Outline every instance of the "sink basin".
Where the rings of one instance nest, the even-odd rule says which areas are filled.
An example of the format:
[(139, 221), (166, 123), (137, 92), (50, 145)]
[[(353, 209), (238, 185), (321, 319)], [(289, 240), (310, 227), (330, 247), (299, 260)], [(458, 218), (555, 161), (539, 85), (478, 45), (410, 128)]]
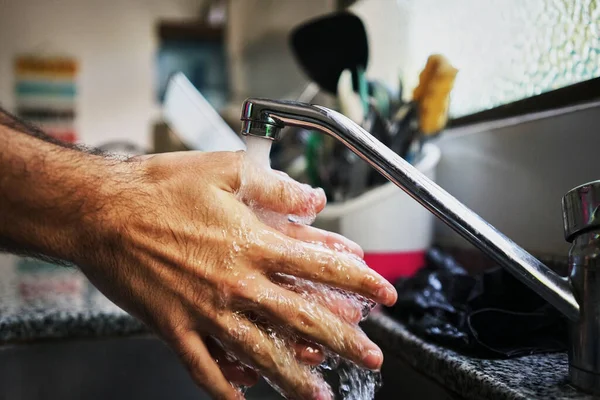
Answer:
[[(80, 340), (50, 341), (14, 345), (8, 344), (0, 346), (0, 400), (38, 400), (42, 399), (81, 400), (143, 400), (185, 399), (210, 400), (209, 396), (195, 385), (175, 355), (163, 342), (150, 335), (120, 337)], [(441, 388), (405, 364), (391, 359), (385, 362), (382, 370), (384, 384), (375, 399), (454, 399)], [(262, 380), (245, 394), (247, 399), (276, 400), (283, 399)]]
[[(106, 338), (94, 340), (49, 341), (38, 343), (0, 346), (0, 399), (5, 400), (73, 399), (100, 400), (121, 400), (182, 399), (209, 400), (209, 396), (201, 390), (197, 388), (177, 358), (164, 343), (151, 335), (123, 338)], [(247, 392), (247, 399), (281, 399), (281, 397), (263, 381)]]

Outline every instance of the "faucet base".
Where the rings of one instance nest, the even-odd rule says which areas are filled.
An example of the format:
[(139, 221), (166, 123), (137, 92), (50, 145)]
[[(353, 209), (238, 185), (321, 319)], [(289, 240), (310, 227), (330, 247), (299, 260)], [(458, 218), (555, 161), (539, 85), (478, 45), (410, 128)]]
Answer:
[(585, 392), (596, 395), (600, 394), (600, 374), (587, 371), (578, 368), (571, 365), (569, 367), (569, 374), (570, 382), (572, 385)]

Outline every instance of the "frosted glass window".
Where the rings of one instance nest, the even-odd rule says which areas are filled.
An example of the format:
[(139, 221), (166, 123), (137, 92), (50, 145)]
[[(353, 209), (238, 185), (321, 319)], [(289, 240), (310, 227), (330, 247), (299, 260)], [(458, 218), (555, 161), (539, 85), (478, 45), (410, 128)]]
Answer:
[(442, 52), (460, 70), (453, 93), (450, 112), (452, 116), (456, 117), (480, 111), (600, 76), (600, 11), (597, 0), (396, 0), (388, 4), (399, 7), (407, 35), (404, 39), (409, 47), (404, 59), (400, 61), (403, 74), (412, 85), (429, 54)]

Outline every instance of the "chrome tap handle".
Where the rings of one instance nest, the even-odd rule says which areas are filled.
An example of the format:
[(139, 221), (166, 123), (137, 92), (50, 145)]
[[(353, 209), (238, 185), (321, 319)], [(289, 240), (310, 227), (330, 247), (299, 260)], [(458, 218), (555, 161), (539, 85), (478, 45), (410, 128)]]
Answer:
[(569, 254), (569, 276), (574, 295), (580, 306), (582, 318), (572, 322), (570, 326), (569, 369), (570, 379), (573, 384), (587, 392), (600, 394), (600, 210), (600, 181), (595, 181), (577, 187), (569, 191), (562, 200), (565, 236), (572, 244)]

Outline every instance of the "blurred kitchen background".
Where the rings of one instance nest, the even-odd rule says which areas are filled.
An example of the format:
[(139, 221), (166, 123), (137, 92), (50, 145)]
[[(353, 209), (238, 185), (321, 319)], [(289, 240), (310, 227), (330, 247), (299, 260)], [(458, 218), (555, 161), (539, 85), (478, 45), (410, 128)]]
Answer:
[[(600, 8), (596, 0), (33, 0), (0, 0), (0, 106), (39, 125), (56, 138), (119, 153), (136, 154), (209, 148), (222, 139), (239, 144), (240, 113), (243, 100), (249, 97), (308, 101), (335, 109), (350, 117), (513, 240), (536, 255), (563, 262), (569, 247), (563, 236), (561, 197), (571, 188), (600, 178), (597, 150), (600, 146)], [(464, 240), (344, 148), (319, 133), (289, 129), (271, 151), (272, 165), (297, 179), (325, 189), (330, 203), (314, 224), (346, 235), (364, 247), (368, 264), (391, 280), (411, 276), (425, 264), (427, 252), (434, 246), (450, 251), (470, 273), (490, 264)], [(89, 285), (81, 274), (34, 260), (0, 254), (0, 342), (140, 333), (144, 327), (128, 318)], [(90, 382), (106, 387), (92, 377), (110, 375), (127, 399), (130, 388), (155, 388), (150, 371), (139, 372), (139, 385), (130, 385), (109, 362), (104, 370), (92, 370)], [(127, 355), (119, 343), (114, 353), (129, 372), (158, 363), (143, 346)], [(53, 357), (27, 364), (28, 359), (18, 356), (28, 368), (43, 368), (31, 376), (47, 376)], [(165, 112), (174, 75), (180, 89), (177, 106)], [(13, 398), (41, 398), (21, 395), (29, 385), (19, 374)], [(5, 363), (3, 371), (14, 372), (13, 361)], [(93, 350), (100, 361), (107, 358), (101, 350)], [(183, 372), (163, 393), (177, 386)], [(73, 362), (72, 371), (80, 371), (82, 362)], [(80, 393), (94, 392), (82, 383)], [(142, 355), (149, 358), (147, 363), (135, 361)], [(167, 355), (170, 367), (178, 363)], [(73, 388), (65, 384), (63, 395)]]

